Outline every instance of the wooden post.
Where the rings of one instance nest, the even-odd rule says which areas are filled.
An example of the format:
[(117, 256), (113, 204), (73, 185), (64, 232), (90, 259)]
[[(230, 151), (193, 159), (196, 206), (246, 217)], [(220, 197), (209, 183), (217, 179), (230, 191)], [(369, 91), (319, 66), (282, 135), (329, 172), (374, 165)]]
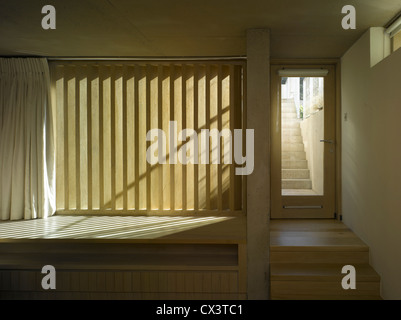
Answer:
[[(249, 29), (247, 35), (247, 129), (254, 129), (254, 172), (247, 177), (247, 223), (248, 281), (248, 299), (254, 300), (269, 299), (269, 227), (270, 205), (270, 157), (269, 153), (270, 145), (270, 78), (270, 33), (268, 29)], [(247, 159), (251, 156), (247, 154)]]

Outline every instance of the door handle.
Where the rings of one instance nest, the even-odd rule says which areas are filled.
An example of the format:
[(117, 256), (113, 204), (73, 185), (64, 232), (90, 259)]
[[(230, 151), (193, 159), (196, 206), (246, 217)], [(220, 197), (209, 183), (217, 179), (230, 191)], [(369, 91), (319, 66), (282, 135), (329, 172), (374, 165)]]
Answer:
[(335, 144), (335, 141), (333, 140), (327, 140), (323, 139), (319, 141), (321, 142), (330, 143), (331, 144)]

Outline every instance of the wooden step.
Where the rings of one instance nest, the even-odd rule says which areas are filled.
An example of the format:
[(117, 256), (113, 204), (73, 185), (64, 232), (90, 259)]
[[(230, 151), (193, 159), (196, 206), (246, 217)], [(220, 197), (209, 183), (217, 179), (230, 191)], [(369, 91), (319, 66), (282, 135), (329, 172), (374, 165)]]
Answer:
[(308, 295), (286, 294), (276, 294), (272, 297), (271, 295), (271, 300), (382, 300), (382, 298), (378, 295), (324, 295), (320, 295), (316, 294)]
[[(272, 220), (270, 230), (270, 272), (271, 288), (270, 297), (274, 300), (381, 300), (380, 293), (380, 277), (377, 273), (369, 264), (369, 247), (341, 222), (334, 220), (294, 220), (290, 221)], [(341, 284), (343, 278), (342, 269), (346, 265), (351, 265), (355, 267), (356, 273), (356, 289), (345, 290)]]
[[(337, 282), (342, 280), (344, 276), (341, 272), (344, 265), (342, 264), (293, 263), (272, 263), (270, 268), (271, 280), (274, 281), (316, 281)], [(380, 282), (380, 277), (374, 269), (369, 264), (354, 264), (357, 282)]]
[(350, 251), (338, 250), (339, 251), (330, 250), (330, 251), (325, 248), (319, 250), (319, 248), (315, 249), (315, 248), (303, 251), (297, 249), (294, 251), (274, 251), (271, 247), (270, 258), (271, 263), (334, 263), (346, 265), (349, 264), (360, 264), (369, 263), (369, 251), (358, 251), (348, 250)]
[(328, 282), (324, 281), (271, 281), (271, 297), (289, 295), (297, 295), (301, 297), (304, 295), (314, 295), (318, 297), (327, 296), (379, 296), (380, 290), (380, 282), (356, 282), (356, 289), (350, 289), (346, 290), (342, 288), (341, 281)]

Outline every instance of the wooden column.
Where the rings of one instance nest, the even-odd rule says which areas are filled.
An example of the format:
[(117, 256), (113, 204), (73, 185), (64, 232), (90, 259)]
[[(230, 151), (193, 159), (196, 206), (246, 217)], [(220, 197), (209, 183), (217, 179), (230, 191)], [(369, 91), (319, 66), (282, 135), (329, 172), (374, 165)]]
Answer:
[(270, 208), (270, 114), (270, 76), (270, 33), (268, 29), (248, 29), (247, 34), (247, 129), (254, 129), (254, 172), (247, 177), (247, 241), (248, 263), (248, 299), (254, 300), (269, 299), (269, 230)]

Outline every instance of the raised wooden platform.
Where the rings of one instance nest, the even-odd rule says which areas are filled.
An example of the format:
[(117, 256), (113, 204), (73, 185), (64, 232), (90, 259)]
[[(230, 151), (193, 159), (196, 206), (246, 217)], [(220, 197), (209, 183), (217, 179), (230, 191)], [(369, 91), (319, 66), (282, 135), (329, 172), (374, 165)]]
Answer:
[[(342, 223), (336, 220), (273, 220), (271, 224), (270, 244), (271, 254), (271, 267), (270, 271), (271, 281), (271, 299), (279, 299), (292, 300), (296, 299), (307, 300), (349, 299), (374, 300), (380, 299), (380, 277), (369, 264), (369, 247), (349, 229)], [(344, 276), (341, 272), (344, 265), (354, 265), (356, 272), (356, 290), (343, 290), (341, 283)]]
[[(47, 219), (23, 221), (9, 221), (0, 223), (0, 298), (5, 299), (184, 299), (246, 299), (246, 219), (242, 217), (144, 217), (122, 216), (55, 216)], [(41, 286), (41, 270), (44, 265), (54, 265), (57, 273), (57, 290), (43, 290)]]

